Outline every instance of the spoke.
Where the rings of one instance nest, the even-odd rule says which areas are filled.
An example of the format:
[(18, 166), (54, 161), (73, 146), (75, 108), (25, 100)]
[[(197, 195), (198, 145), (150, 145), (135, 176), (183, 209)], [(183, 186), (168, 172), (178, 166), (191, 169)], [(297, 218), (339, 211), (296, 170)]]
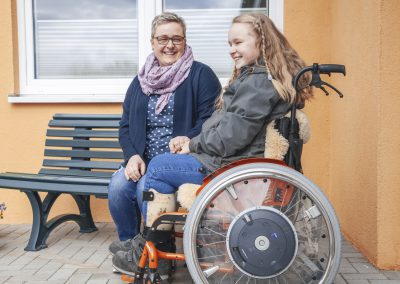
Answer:
[[(283, 196), (280, 208), (281, 213), (282, 211), (282, 210), (285, 199), (286, 196), (288, 191), (288, 188), (286, 188), (284, 196)], [(293, 198), (292, 199), (293, 201)]]
[(202, 257), (198, 257), (198, 259), (204, 259), (202, 260), (206, 259), (211, 258), (216, 258), (222, 256), (226, 256), (226, 254), (218, 254), (220, 255), (215, 255)]
[(290, 210), (295, 206), (300, 203), (301, 203), (301, 198), (299, 198), (299, 200), (295, 203), (290, 206), (289, 206), (293, 199), (294, 201), (294, 199), (293, 197), (292, 199), (285, 211), (282, 213), (285, 213)]
[[(296, 260), (293, 262), (300, 266), (308, 268), (312, 270), (309, 266), (302, 262), (297, 260)], [(318, 268), (314, 271), (311, 271), (314, 273), (319, 271), (324, 273), (326, 271)], [(313, 264), (313, 265), (317, 266), (314, 264)]]
[(243, 273), (235, 283), (236, 284), (239, 282), (244, 275)]
[(225, 238), (226, 236), (226, 235), (215, 231), (209, 228), (205, 227), (204, 228), (204, 229), (212, 232)]
[(224, 274), (222, 278), (221, 278), (219, 282), (222, 283), (222, 282), (227, 275), (229, 273), (227, 272), (225, 273)]
[(201, 244), (204, 246), (202, 247), (209, 246), (210, 246), (221, 243), (225, 243), (225, 241), (219, 241), (217, 242), (209, 243), (205, 244)]
[(299, 278), (302, 282), (303, 283), (307, 284), (302, 278), (302, 277), (294, 267), (293, 270), (295, 273)]

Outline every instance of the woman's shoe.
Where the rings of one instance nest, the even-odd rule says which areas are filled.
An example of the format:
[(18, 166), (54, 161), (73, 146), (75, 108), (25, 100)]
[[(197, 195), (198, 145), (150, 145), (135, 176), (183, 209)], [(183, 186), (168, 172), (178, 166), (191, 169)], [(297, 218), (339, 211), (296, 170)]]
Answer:
[[(135, 272), (136, 272), (141, 255), (143, 251), (143, 247), (137, 246), (127, 252), (123, 251), (119, 251), (112, 257), (112, 262), (114, 269), (123, 274), (131, 276), (135, 276)], [(163, 280), (168, 278), (171, 272), (171, 261), (164, 259), (158, 259), (158, 266), (157, 271)]]
[(145, 241), (145, 240), (142, 234), (140, 233), (139, 232), (134, 238), (123, 241), (118, 241), (120, 240), (114, 241), (112, 242), (109, 247), (109, 250), (112, 255), (114, 255), (119, 251), (123, 251), (127, 252), (132, 249), (136, 245), (143, 247), (144, 247)]

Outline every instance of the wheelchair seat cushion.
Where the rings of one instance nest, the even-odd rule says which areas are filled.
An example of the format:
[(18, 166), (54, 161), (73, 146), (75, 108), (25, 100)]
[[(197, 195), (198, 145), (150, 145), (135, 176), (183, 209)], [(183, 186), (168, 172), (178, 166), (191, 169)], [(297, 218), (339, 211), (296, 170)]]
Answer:
[[(275, 127), (275, 121), (272, 121), (267, 125), (266, 138), (264, 157), (272, 159), (283, 160), (289, 148), (289, 143), (287, 139), (281, 135)], [(307, 117), (305, 113), (300, 110), (296, 110), (296, 118), (299, 124), (299, 135), (302, 140), (304, 144), (308, 142), (311, 136), (311, 131), (309, 122)], [(292, 113), (288, 112), (284, 117), (290, 117)]]

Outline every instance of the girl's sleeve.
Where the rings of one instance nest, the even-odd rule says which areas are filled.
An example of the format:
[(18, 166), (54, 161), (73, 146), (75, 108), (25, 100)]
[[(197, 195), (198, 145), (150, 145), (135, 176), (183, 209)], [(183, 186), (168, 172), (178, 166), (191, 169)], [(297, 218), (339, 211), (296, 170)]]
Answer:
[(189, 146), (191, 152), (200, 153), (204, 152), (210, 155), (214, 155), (222, 157), (227, 157), (233, 155), (250, 144), (265, 124), (273, 109), (280, 99), (278, 94), (270, 81), (265, 78), (265, 74), (251, 74), (242, 81), (233, 97), (230, 105), (226, 110), (219, 123), (214, 127), (202, 132), (191, 140)]

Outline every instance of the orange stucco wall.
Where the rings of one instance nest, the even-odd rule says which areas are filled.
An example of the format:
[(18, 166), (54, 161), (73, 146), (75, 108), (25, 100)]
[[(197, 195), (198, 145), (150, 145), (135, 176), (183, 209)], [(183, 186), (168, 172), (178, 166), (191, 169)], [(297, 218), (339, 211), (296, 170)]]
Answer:
[(378, 251), (377, 262), (378, 266), (392, 268), (400, 269), (400, 169), (399, 165), (400, 157), (400, 133), (399, 129), (400, 113), (399, 109), (400, 103), (400, 97), (398, 92), (400, 85), (398, 77), (400, 73), (400, 3), (397, 1), (384, 1), (381, 5), (381, 10), (382, 20), (380, 28), (381, 42), (380, 67), (381, 71), (380, 78), (380, 94), (382, 94), (380, 106), (378, 130), (379, 128), (378, 155), (378, 180), (379, 188), (377, 212), (378, 234)]
[(396, 74), (399, 70), (400, 30), (400, 2), (393, 0), (369, 1), (354, 1), (336, 0), (331, 2), (330, 13), (332, 34), (330, 40), (332, 62), (342, 62), (346, 64), (348, 75), (345, 80), (333, 78), (333, 82), (340, 86), (347, 96), (342, 102), (335, 100), (329, 106), (331, 130), (330, 149), (330, 168), (331, 176), (329, 184), (332, 200), (340, 218), (343, 233), (351, 241), (378, 267), (386, 269), (400, 269), (400, 193), (399, 189), (400, 173), (398, 163), (400, 156), (400, 134), (398, 130), (399, 112), (396, 107), (399, 100), (397, 92), (400, 85)]
[[(382, 268), (400, 268), (400, 172), (396, 162), (400, 160), (400, 135), (397, 129), (400, 113), (397, 108), (400, 98), (396, 93), (399, 88), (398, 78), (400, 51), (400, 2), (396, 0), (365, 1), (361, 0), (348, 1), (344, 0), (318, 1), (312, 0), (286, 0), (285, 5), (284, 26), (285, 34), (307, 63), (345, 63), (349, 74), (344, 78), (338, 75), (328, 79), (345, 94), (345, 98), (326, 97), (319, 91), (315, 92), (316, 97), (305, 109), (311, 120), (313, 133), (311, 141), (305, 146), (303, 164), (305, 174), (321, 187), (331, 200), (338, 214), (344, 235), (352, 242), (375, 264)], [(120, 113), (120, 104), (8, 104), (6, 95), (18, 91), (18, 73), (15, 4), (12, 0), (1, 0), (0, 8), (0, 171), (36, 172), (41, 166), (46, 127), (49, 119), (55, 112), (86, 113)], [(31, 211), (27, 198), (21, 192), (0, 189), (0, 201), (6, 201), (8, 208), (3, 223), (31, 223)], [(110, 221), (106, 201), (93, 199), (92, 204), (95, 221)], [(55, 213), (61, 213), (75, 204), (66, 196), (55, 204)]]

